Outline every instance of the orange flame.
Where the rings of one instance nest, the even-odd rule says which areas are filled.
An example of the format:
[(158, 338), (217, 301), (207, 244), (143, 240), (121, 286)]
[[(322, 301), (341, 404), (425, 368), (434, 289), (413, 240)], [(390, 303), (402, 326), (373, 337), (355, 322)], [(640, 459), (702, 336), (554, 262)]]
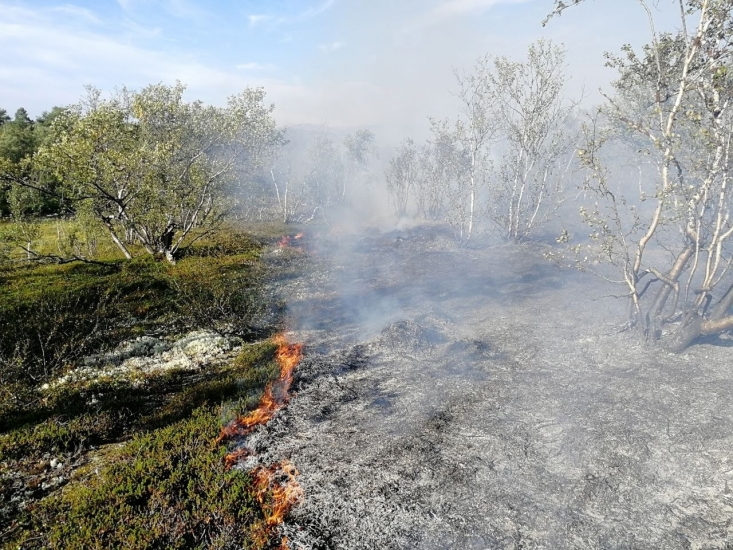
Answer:
[(277, 245), (279, 248), (290, 248), (299, 250), (299, 248), (293, 246), (294, 242), (303, 238), (306, 235), (302, 232), (292, 236), (288, 235), (284, 235), (278, 242)]
[(289, 400), (289, 390), (293, 380), (293, 371), (301, 359), (302, 353), (302, 344), (289, 344), (283, 335), (279, 334), (273, 339), (278, 348), (275, 355), (280, 367), (280, 377), (275, 381), (267, 386), (257, 408), (246, 415), (237, 418), (223, 429), (217, 440), (217, 443), (236, 437), (243, 437), (251, 433), (256, 426), (267, 423)]
[[(280, 375), (278, 379), (267, 386), (257, 408), (246, 415), (238, 418), (223, 429), (216, 443), (238, 436), (242, 437), (251, 433), (256, 426), (267, 422), (290, 400), (289, 392), (293, 379), (293, 372), (302, 357), (302, 344), (289, 344), (283, 334), (278, 334), (273, 340), (277, 347), (275, 357), (280, 367)], [(255, 496), (265, 516), (265, 530), (262, 534), (269, 539), (272, 535), (275, 528), (283, 522), (285, 517), (290, 511), (303, 497), (303, 490), (295, 478), (299, 473), (291, 462), (284, 460), (278, 464), (274, 464), (269, 467), (259, 466), (249, 473), (253, 476)], [(243, 446), (225, 456), (224, 463), (225, 469), (229, 470), (243, 458), (250, 455), (252, 451)], [(288, 537), (283, 537), (277, 550), (289, 550)]]
[(225, 470), (229, 470), (241, 460), (245, 458), (251, 454), (250, 450), (246, 448), (241, 448), (229, 453), (225, 457), (224, 461), (225, 465)]
[[(285, 517), (290, 511), (301, 499), (304, 493), (296, 478), (299, 473), (293, 464), (289, 460), (284, 460), (280, 463), (267, 467), (261, 466), (256, 468), (252, 473), (254, 477), (255, 496), (265, 513), (266, 524), (270, 527), (274, 527), (282, 523)], [(287, 549), (287, 542), (285, 538), (282, 543)], [(268, 502), (268, 495), (271, 495), (271, 502)]]

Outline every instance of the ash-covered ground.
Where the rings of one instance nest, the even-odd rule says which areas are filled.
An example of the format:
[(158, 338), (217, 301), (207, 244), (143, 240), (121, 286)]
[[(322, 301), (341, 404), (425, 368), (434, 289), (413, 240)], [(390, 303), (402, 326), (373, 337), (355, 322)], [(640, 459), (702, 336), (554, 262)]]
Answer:
[(632, 334), (617, 332), (624, 319), (625, 301), (607, 296), (616, 290), (593, 276), (561, 270), (543, 259), (539, 248), (510, 246), (458, 247), (441, 228), (421, 228), (311, 243), (308, 275), (277, 283), (280, 295), (288, 302), (291, 339), (306, 343), (306, 356), (299, 367), (293, 400), (268, 426), (252, 436), (248, 444), (260, 451), (259, 462), (294, 461), (306, 496), (283, 527), (293, 548), (352, 549), (422, 548), (427, 549), (635, 548), (644, 549), (733, 548), (733, 350), (722, 341), (698, 344), (679, 356), (639, 343)]

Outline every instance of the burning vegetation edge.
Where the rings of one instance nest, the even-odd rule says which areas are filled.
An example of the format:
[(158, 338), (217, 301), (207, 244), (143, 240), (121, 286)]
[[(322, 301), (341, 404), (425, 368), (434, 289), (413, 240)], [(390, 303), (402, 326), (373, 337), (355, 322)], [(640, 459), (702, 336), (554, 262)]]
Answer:
[[(246, 470), (227, 466), (227, 449), (219, 432), (230, 411), (245, 411), (270, 399), (274, 406), (269, 417), (288, 402), (292, 373), (302, 354), (302, 344), (288, 344), (283, 333), (263, 340), (260, 332), (257, 339), (246, 338), (243, 346), (218, 365), (188, 374), (173, 386), (172, 400), (183, 407), (181, 413), (168, 419), (166, 401), (152, 413), (164, 420), (103, 446), (90, 439), (83, 454), (69, 458), (60, 447), (61, 458), (52, 461), (52, 474), (64, 477), (63, 481), (39, 493), (16, 511), (20, 515), (3, 517), (1, 548), (86, 548), (92, 545), (135, 547), (162, 545), (173, 547), (236, 545), (245, 548), (287, 548), (286, 538), (275, 542), (281, 520), (302, 496), (295, 467), (287, 461)], [(48, 437), (29, 450), (14, 431), (0, 434), (0, 470), (3, 493), (21, 478), (7, 476), (28, 451), (31, 461)], [(253, 239), (259, 240), (258, 263), (268, 258), (260, 253), (276, 243), (276, 237), (257, 235)], [(287, 254), (268, 269), (275, 278), (281, 269), (289, 270), (293, 254)], [(39, 425), (29, 424), (33, 437), (53, 419)], [(223, 262), (240, 262), (239, 249)], [(268, 333), (281, 324), (270, 315)], [(73, 410), (63, 424), (74, 430)], [(174, 371), (163, 376), (169, 384), (178, 375)], [(147, 395), (158, 388), (157, 377)], [(245, 265), (251, 265), (252, 258), (246, 257)], [(161, 513), (166, 520), (154, 521)], [(59, 432), (51, 442), (65, 435)], [(15, 458), (8, 453), (23, 452)], [(141, 381), (142, 387), (148, 384), (147, 378)], [(239, 419), (249, 416), (237, 412)]]
[[(257, 408), (245, 415), (237, 417), (224, 427), (216, 441), (220, 443), (232, 441), (235, 447), (224, 457), (225, 469), (229, 470), (245, 458), (254, 455), (254, 451), (246, 446), (246, 438), (254, 429), (269, 422), (280, 409), (287, 405), (290, 398), (289, 392), (292, 385), (294, 370), (302, 358), (303, 350), (303, 343), (289, 344), (284, 334), (280, 333), (272, 339), (277, 346), (275, 357), (280, 368), (279, 378), (267, 385)], [(296, 478), (298, 471), (290, 461), (283, 460), (269, 466), (259, 465), (249, 472), (254, 480), (255, 495), (265, 515), (265, 523), (271, 536), (275, 530), (282, 523), (289, 512), (304, 496), (303, 490)], [(287, 538), (283, 538), (279, 547), (283, 550), (289, 548)]]

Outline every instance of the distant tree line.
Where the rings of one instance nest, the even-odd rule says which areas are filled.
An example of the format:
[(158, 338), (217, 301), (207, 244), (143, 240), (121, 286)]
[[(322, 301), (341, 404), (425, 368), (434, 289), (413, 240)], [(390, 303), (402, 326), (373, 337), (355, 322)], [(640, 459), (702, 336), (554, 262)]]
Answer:
[[(0, 182), (3, 191), (4, 213), (12, 216), (15, 241), (30, 259), (46, 261), (92, 261), (94, 254), (89, 244), (105, 234), (126, 259), (138, 253), (160, 255), (173, 262), (182, 245), (218, 226), (232, 212), (243, 197), (242, 188), (268, 165), (285, 138), (272, 117), (273, 105), (265, 105), (263, 89), (247, 89), (229, 99), (225, 107), (208, 106), (199, 101), (187, 102), (183, 99), (184, 86), (156, 84), (135, 92), (124, 88), (105, 100), (99, 90), (91, 88), (77, 105), (55, 109), (32, 122), (22, 108), (11, 121), (5, 117), (0, 136)], [(57, 254), (41, 254), (34, 246), (38, 214), (61, 213), (72, 216), (78, 227), (70, 230), (67, 225)]]
[[(265, 104), (264, 89), (248, 89), (230, 98), (223, 108), (183, 100), (184, 86), (155, 84), (137, 91), (124, 88), (108, 97), (91, 87), (76, 105), (55, 108), (32, 121), (23, 108), (11, 119), (4, 110), (0, 114), (0, 214), (12, 222), (0, 228), (0, 254), (9, 247), (22, 248), (24, 260), (48, 262), (95, 261), (98, 240), (107, 238), (126, 259), (139, 254), (159, 255), (173, 262), (182, 247), (233, 217), (303, 223), (315, 219), (329, 220), (333, 211), (353, 201), (355, 191), (371, 181), (374, 172), (372, 162), (377, 157), (375, 137), (367, 128), (347, 134), (339, 145), (324, 129), (309, 133), (290, 147), (284, 130), (277, 127), (272, 114), (274, 106)], [(65, 217), (65, 224), (58, 224), (56, 251), (42, 253), (37, 245), (40, 233), (39, 219), (51, 215)]]
[[(674, 32), (658, 32), (653, 24), (653, 3), (640, 0), (640, 15), (650, 22), (650, 41), (638, 51), (626, 44), (619, 54), (606, 54), (607, 64), (619, 74), (603, 104), (582, 113), (574, 113), (574, 104), (563, 99), (565, 76), (562, 50), (544, 41), (531, 45), (523, 62), (488, 56), (479, 59), (471, 73), (457, 76), (456, 96), (462, 113), (454, 120), (431, 120), (431, 138), (422, 146), (407, 138), (387, 166), (386, 178), (397, 214), (404, 215), (411, 206), (418, 215), (449, 222), (460, 241), (467, 242), (481, 220), (512, 242), (523, 241), (553, 215), (564, 198), (568, 172), (578, 173), (582, 179), (577, 191), (578, 225), (565, 220), (556, 241), (568, 247), (547, 253), (559, 263), (593, 273), (620, 287), (629, 304), (627, 324), (645, 339), (663, 342), (676, 351), (682, 350), (699, 337), (719, 335), (733, 330), (733, 33), (733, 0), (675, 0), (680, 20)], [(558, 1), (546, 22), (585, 1)]]
[(358, 129), (346, 135), (340, 145), (323, 127), (313, 132), (309, 132), (295, 143), (286, 145), (275, 159), (269, 171), (269, 181), (264, 182), (261, 206), (267, 212), (271, 212), (273, 191), (276, 198), (277, 215), (284, 223), (309, 221), (316, 219), (328, 221), (334, 211), (352, 205), (356, 195), (372, 183), (375, 173), (374, 161), (378, 158), (376, 138), (369, 129)]
[[(5, 109), (0, 109), (0, 160), (4, 169), (17, 169), (24, 159), (30, 157), (51, 139), (52, 126), (55, 119), (65, 111), (62, 107), (54, 107), (50, 112), (45, 112), (35, 120), (31, 119), (23, 107), (17, 109), (12, 119)], [(13, 212), (24, 215), (33, 214), (51, 214), (58, 213), (61, 208), (59, 202), (50, 195), (35, 194), (31, 196), (21, 188), (12, 186), (6, 179), (0, 186), (0, 216), (8, 217)]]
[(568, 100), (564, 94), (566, 76), (563, 50), (550, 42), (540, 41), (529, 47), (526, 61), (514, 61), (504, 57), (485, 56), (478, 59), (472, 71), (466, 74), (456, 73), (459, 116), (452, 120), (430, 120), (430, 138), (421, 146), (408, 137), (386, 167), (386, 181), (397, 214), (404, 217), (412, 204), (420, 217), (448, 222), (461, 242), (469, 242), (478, 224), (483, 223), (511, 241), (520, 242), (528, 238), (552, 218), (565, 198), (564, 189), (578, 136), (573, 127), (576, 103)]

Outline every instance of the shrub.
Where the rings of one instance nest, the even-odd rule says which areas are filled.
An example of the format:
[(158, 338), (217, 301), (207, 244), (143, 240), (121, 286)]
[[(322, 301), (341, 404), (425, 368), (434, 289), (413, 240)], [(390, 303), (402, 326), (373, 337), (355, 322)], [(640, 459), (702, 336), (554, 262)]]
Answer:
[[(171, 393), (162, 406), (135, 407), (130, 404), (140, 396), (121, 385), (116, 388), (96, 386), (93, 391), (104, 389), (113, 397), (101, 405), (103, 412), (85, 413), (65, 422), (55, 417), (33, 427), (20, 429), (0, 437), (0, 460), (27, 459), (73, 452), (89, 444), (98, 444), (119, 437), (125, 426), (140, 430), (129, 442), (104, 454), (105, 466), (97, 473), (88, 468), (62, 490), (31, 506), (23, 516), (16, 513), (17, 536), (6, 548), (250, 548), (262, 548), (268, 541), (270, 531), (260, 505), (255, 498), (252, 480), (246, 473), (223, 468), (226, 448), (216, 443), (225, 409), (230, 416), (242, 415), (247, 407), (256, 405), (263, 387), (279, 375), (279, 367), (274, 360), (275, 344), (269, 340), (245, 346), (235, 360), (210, 374), (208, 379), (182, 387)], [(152, 386), (143, 392), (148, 398), (185, 382), (177, 374), (150, 381)], [(82, 403), (84, 392), (74, 388), (53, 393), (52, 402)], [(217, 405), (227, 399), (232, 400), (225, 405)]]
[(85, 482), (71, 484), (60, 493), (40, 502), (32, 511), (32, 520), (24, 534), (6, 547), (79, 549), (190, 548), (261, 548), (265, 525), (262, 513), (252, 491), (252, 480), (248, 474), (234, 470), (226, 471), (223, 462), (225, 450), (214, 443), (219, 430), (218, 414), (214, 408), (199, 408), (189, 418), (157, 431), (137, 436), (121, 449), (107, 457), (109, 464), (99, 474), (89, 473)]

